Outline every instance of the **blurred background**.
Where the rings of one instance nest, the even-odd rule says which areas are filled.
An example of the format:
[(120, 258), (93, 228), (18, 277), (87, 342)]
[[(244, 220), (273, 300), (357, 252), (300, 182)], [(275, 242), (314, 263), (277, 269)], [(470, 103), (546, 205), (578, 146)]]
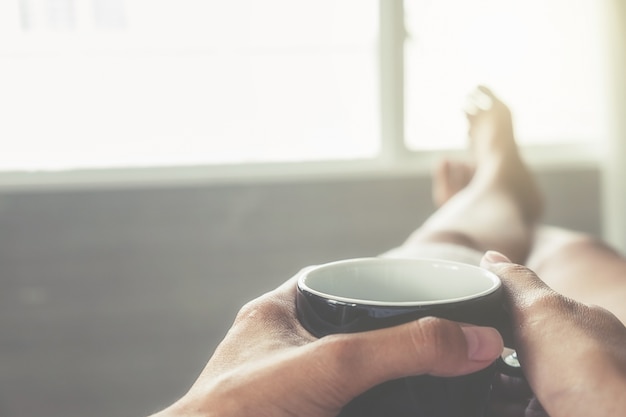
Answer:
[(431, 167), (444, 155), (464, 156), (466, 125), (462, 110), (465, 95), (477, 84), (486, 84), (511, 107), (522, 154), (536, 173), (549, 202), (545, 221), (602, 236), (623, 252), (626, 246), (626, 4), (623, 0), (230, 0), (0, 0), (0, 337), (0, 415), (10, 417), (145, 416), (173, 402), (189, 387), (230, 325), (240, 305), (294, 275), (302, 266), (350, 257), (373, 256), (401, 243), (433, 210), (430, 186)]

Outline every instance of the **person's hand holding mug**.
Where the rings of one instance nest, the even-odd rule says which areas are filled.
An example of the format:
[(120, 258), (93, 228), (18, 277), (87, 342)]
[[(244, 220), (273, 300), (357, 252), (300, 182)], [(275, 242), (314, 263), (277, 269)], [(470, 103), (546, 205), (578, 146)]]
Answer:
[[(336, 416), (354, 397), (387, 380), (421, 374), (448, 376), (467, 374), (487, 367), (500, 353), (502, 341), (497, 332), (490, 328), (462, 325), (442, 319), (428, 318), (389, 328), (367, 332), (326, 336), (318, 340), (301, 326), (294, 309), (296, 284), (294, 278), (277, 289), (246, 305), (240, 312), (233, 326), (196, 382), (184, 397), (157, 416), (257, 415), (262, 416)], [(494, 390), (493, 417), (547, 416), (538, 402), (554, 417), (611, 416), (626, 415), (626, 403), (623, 394), (626, 390), (626, 328), (609, 312), (572, 301), (552, 291), (531, 270), (512, 264), (502, 255), (490, 252), (481, 265), (500, 276), (512, 311), (518, 355), (532, 392), (516, 381), (517, 392), (500, 396), (501, 386)], [(538, 397), (529, 401), (533, 390)]]
[(303, 328), (296, 315), (295, 306), (296, 282), (294, 278), (277, 289), (251, 302), (242, 308), (230, 330), (191, 389), (176, 403), (159, 413), (154, 417), (185, 416), (271, 416), (328, 417), (338, 415), (341, 409), (355, 397), (382, 382), (412, 375), (427, 374), (443, 376), (456, 376), (475, 372), (487, 367), (500, 355), (503, 343), (497, 331), (491, 328), (465, 325), (438, 318), (425, 318), (390, 328), (358, 333), (331, 335), (318, 339)]
[[(435, 317), (497, 329), (510, 344), (510, 322), (500, 278), (488, 271), (468, 264), (437, 259), (362, 258), (334, 262), (312, 268), (300, 274), (296, 301), (298, 316), (303, 326), (315, 336), (324, 338), (330, 335), (360, 332), (391, 327), (427, 317)], [(494, 361), (493, 366), (463, 376), (410, 374), (403, 378), (396, 378), (376, 386), (354, 399), (341, 410), (340, 417), (485, 417), (490, 400), (491, 388), (497, 368), (510, 373), (519, 373), (519, 367), (512, 368), (504, 363)], [(437, 347), (445, 350), (449, 348), (443, 344)], [(369, 367), (379, 366), (374, 362), (370, 362)]]
[(601, 308), (576, 302), (553, 291), (529, 269), (512, 263), (504, 256), (495, 252), (487, 252), (481, 265), (495, 273), (502, 279), (511, 310), (517, 355), (521, 364), (524, 375), (532, 391), (526, 389), (524, 381), (504, 377), (505, 386), (500, 385), (495, 388), (492, 415), (496, 417), (538, 417), (548, 415), (552, 417), (626, 416), (626, 328), (613, 314)]

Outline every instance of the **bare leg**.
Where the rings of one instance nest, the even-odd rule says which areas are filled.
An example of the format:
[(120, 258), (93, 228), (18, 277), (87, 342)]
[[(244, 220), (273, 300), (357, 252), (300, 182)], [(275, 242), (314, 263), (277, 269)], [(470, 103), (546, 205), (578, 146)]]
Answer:
[(422, 255), (432, 244), (445, 244), (450, 250), (444, 254), (449, 258), (455, 258), (454, 252), (459, 248), (460, 258), (466, 259), (468, 249), (480, 253), (490, 249), (498, 250), (519, 264), (525, 261), (532, 243), (535, 224), (542, 212), (542, 199), (540, 191), (522, 160), (515, 144), (511, 116), (507, 107), (486, 89), (482, 88), (475, 93), (480, 100), (489, 100), (490, 106), (468, 115), (469, 124), (470, 148), (477, 167), (475, 171), (458, 164), (450, 163), (437, 173), (433, 195), (444, 203), (423, 225), (412, 234), (402, 247), (390, 254), (394, 256)]
[(469, 184), (475, 172), (475, 168), (472, 163), (466, 161), (456, 160), (450, 160), (446, 159), (439, 164), (433, 174), (432, 197), (433, 201), (437, 207), (441, 207), (455, 195)]
[(532, 253), (528, 259), (528, 266), (532, 269), (550, 286), (555, 290), (565, 295), (582, 302), (598, 305), (607, 309), (617, 316), (624, 324), (626, 321), (626, 259), (602, 242), (585, 234), (554, 227), (546, 227), (538, 228)]
[[(585, 234), (554, 227), (533, 227), (541, 213), (542, 207), (541, 194), (515, 150), (511, 124), (507, 109), (493, 97), (493, 109), (469, 115), (471, 146), (477, 168), (465, 161), (444, 161), (434, 174), (433, 195), (435, 203), (441, 206), (440, 210), (409, 238), (403, 248), (406, 253), (417, 253), (435, 242), (456, 243), (443, 255), (449, 258), (462, 257), (458, 244), (481, 252), (487, 249), (499, 250), (518, 263), (525, 263), (556, 291), (579, 301), (605, 307), (626, 324), (626, 259), (605, 244)], [(509, 161), (509, 165), (502, 167), (502, 161)]]

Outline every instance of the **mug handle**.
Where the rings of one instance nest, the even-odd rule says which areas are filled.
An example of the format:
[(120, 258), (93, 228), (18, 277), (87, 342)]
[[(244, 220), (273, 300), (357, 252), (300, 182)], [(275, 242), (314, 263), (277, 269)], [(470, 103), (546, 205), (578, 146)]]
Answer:
[(520, 378), (525, 378), (515, 350), (506, 347), (503, 353), (496, 361), (498, 371), (502, 374), (513, 377)]

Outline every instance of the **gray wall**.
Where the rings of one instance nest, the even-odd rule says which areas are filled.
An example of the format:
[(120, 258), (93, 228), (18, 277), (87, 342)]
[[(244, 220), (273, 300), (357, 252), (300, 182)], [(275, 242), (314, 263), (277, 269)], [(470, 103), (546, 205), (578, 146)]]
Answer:
[[(428, 178), (394, 178), (149, 189), (0, 193), (0, 416), (13, 417), (104, 417), (145, 415), (173, 401), (188, 388), (229, 326), (240, 305), (285, 280), (306, 265), (349, 257), (374, 255), (400, 243), (432, 210)], [(549, 200), (546, 221), (596, 234), (600, 233), (599, 176), (595, 170), (570, 170), (541, 173), (539, 178)]]

